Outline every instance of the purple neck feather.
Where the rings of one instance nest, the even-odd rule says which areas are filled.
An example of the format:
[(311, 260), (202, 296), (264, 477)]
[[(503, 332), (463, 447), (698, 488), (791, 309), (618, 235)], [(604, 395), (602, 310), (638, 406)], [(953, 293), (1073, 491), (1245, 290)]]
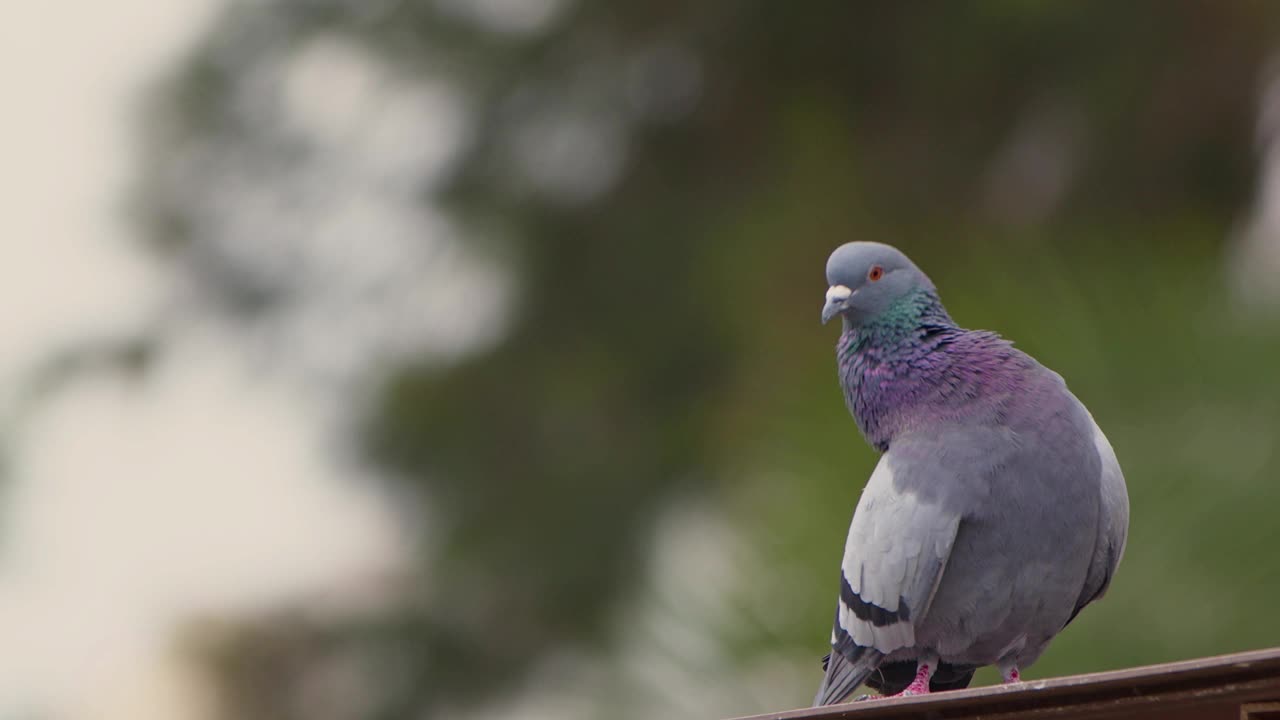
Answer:
[(1023, 389), (1034, 361), (992, 332), (963, 330), (952, 321), (933, 292), (923, 292), (898, 303), (875, 320), (855, 328), (847, 322), (837, 344), (839, 375), (847, 405), (866, 441), (882, 451), (887, 450), (895, 436), (914, 429), (933, 427), (940, 423), (998, 416), (1014, 395)]

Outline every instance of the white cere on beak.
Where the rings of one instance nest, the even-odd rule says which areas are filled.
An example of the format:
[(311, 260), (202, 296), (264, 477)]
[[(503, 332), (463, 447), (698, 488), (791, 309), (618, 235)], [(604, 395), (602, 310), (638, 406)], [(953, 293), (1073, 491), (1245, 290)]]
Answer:
[(834, 285), (829, 287), (826, 293), (826, 300), (828, 303), (845, 300), (852, 295), (851, 289), (843, 285)]

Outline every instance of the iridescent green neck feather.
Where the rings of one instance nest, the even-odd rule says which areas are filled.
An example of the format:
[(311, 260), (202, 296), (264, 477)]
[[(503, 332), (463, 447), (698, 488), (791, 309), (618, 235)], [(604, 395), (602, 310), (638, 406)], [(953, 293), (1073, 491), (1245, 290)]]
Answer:
[(846, 319), (845, 333), (852, 331), (855, 338), (848, 351), (856, 351), (869, 346), (889, 347), (902, 344), (909, 345), (919, 337), (921, 330), (933, 328), (956, 328), (955, 324), (946, 311), (935, 291), (927, 288), (917, 288), (896, 301), (877, 316), (865, 322), (857, 328), (848, 328)]

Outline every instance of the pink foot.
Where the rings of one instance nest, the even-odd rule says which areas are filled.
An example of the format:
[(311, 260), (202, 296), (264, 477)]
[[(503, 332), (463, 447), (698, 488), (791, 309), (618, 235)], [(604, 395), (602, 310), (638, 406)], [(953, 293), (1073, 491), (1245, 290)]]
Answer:
[(928, 663), (920, 663), (915, 677), (909, 686), (899, 693), (889, 697), (906, 697), (930, 694), (929, 684), (933, 671), (932, 665)]
[(1002, 670), (1003, 683), (1008, 684), (1017, 683), (1021, 681), (1019, 669), (1015, 666)]

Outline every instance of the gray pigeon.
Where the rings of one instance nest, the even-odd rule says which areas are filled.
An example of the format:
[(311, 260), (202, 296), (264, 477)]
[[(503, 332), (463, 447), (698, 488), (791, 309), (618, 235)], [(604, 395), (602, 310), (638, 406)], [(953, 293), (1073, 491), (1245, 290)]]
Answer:
[(844, 327), (836, 348), (840, 383), (848, 407), (865, 439), (883, 454), (863, 492), (852, 519), (841, 568), (840, 592), (825, 675), (814, 704), (841, 703), (864, 683), (890, 694), (914, 695), (967, 686), (976, 667), (997, 664), (1005, 681), (1014, 683), (1083, 607), (1104, 594), (1124, 551), (1128, 522), (1128, 492), (1113, 449), (1086, 408), (1067, 388), (1062, 378), (994, 333), (959, 328), (945, 310), (931, 280), (897, 249), (880, 243), (854, 242), (837, 248), (828, 261), (823, 323), (839, 316)]

